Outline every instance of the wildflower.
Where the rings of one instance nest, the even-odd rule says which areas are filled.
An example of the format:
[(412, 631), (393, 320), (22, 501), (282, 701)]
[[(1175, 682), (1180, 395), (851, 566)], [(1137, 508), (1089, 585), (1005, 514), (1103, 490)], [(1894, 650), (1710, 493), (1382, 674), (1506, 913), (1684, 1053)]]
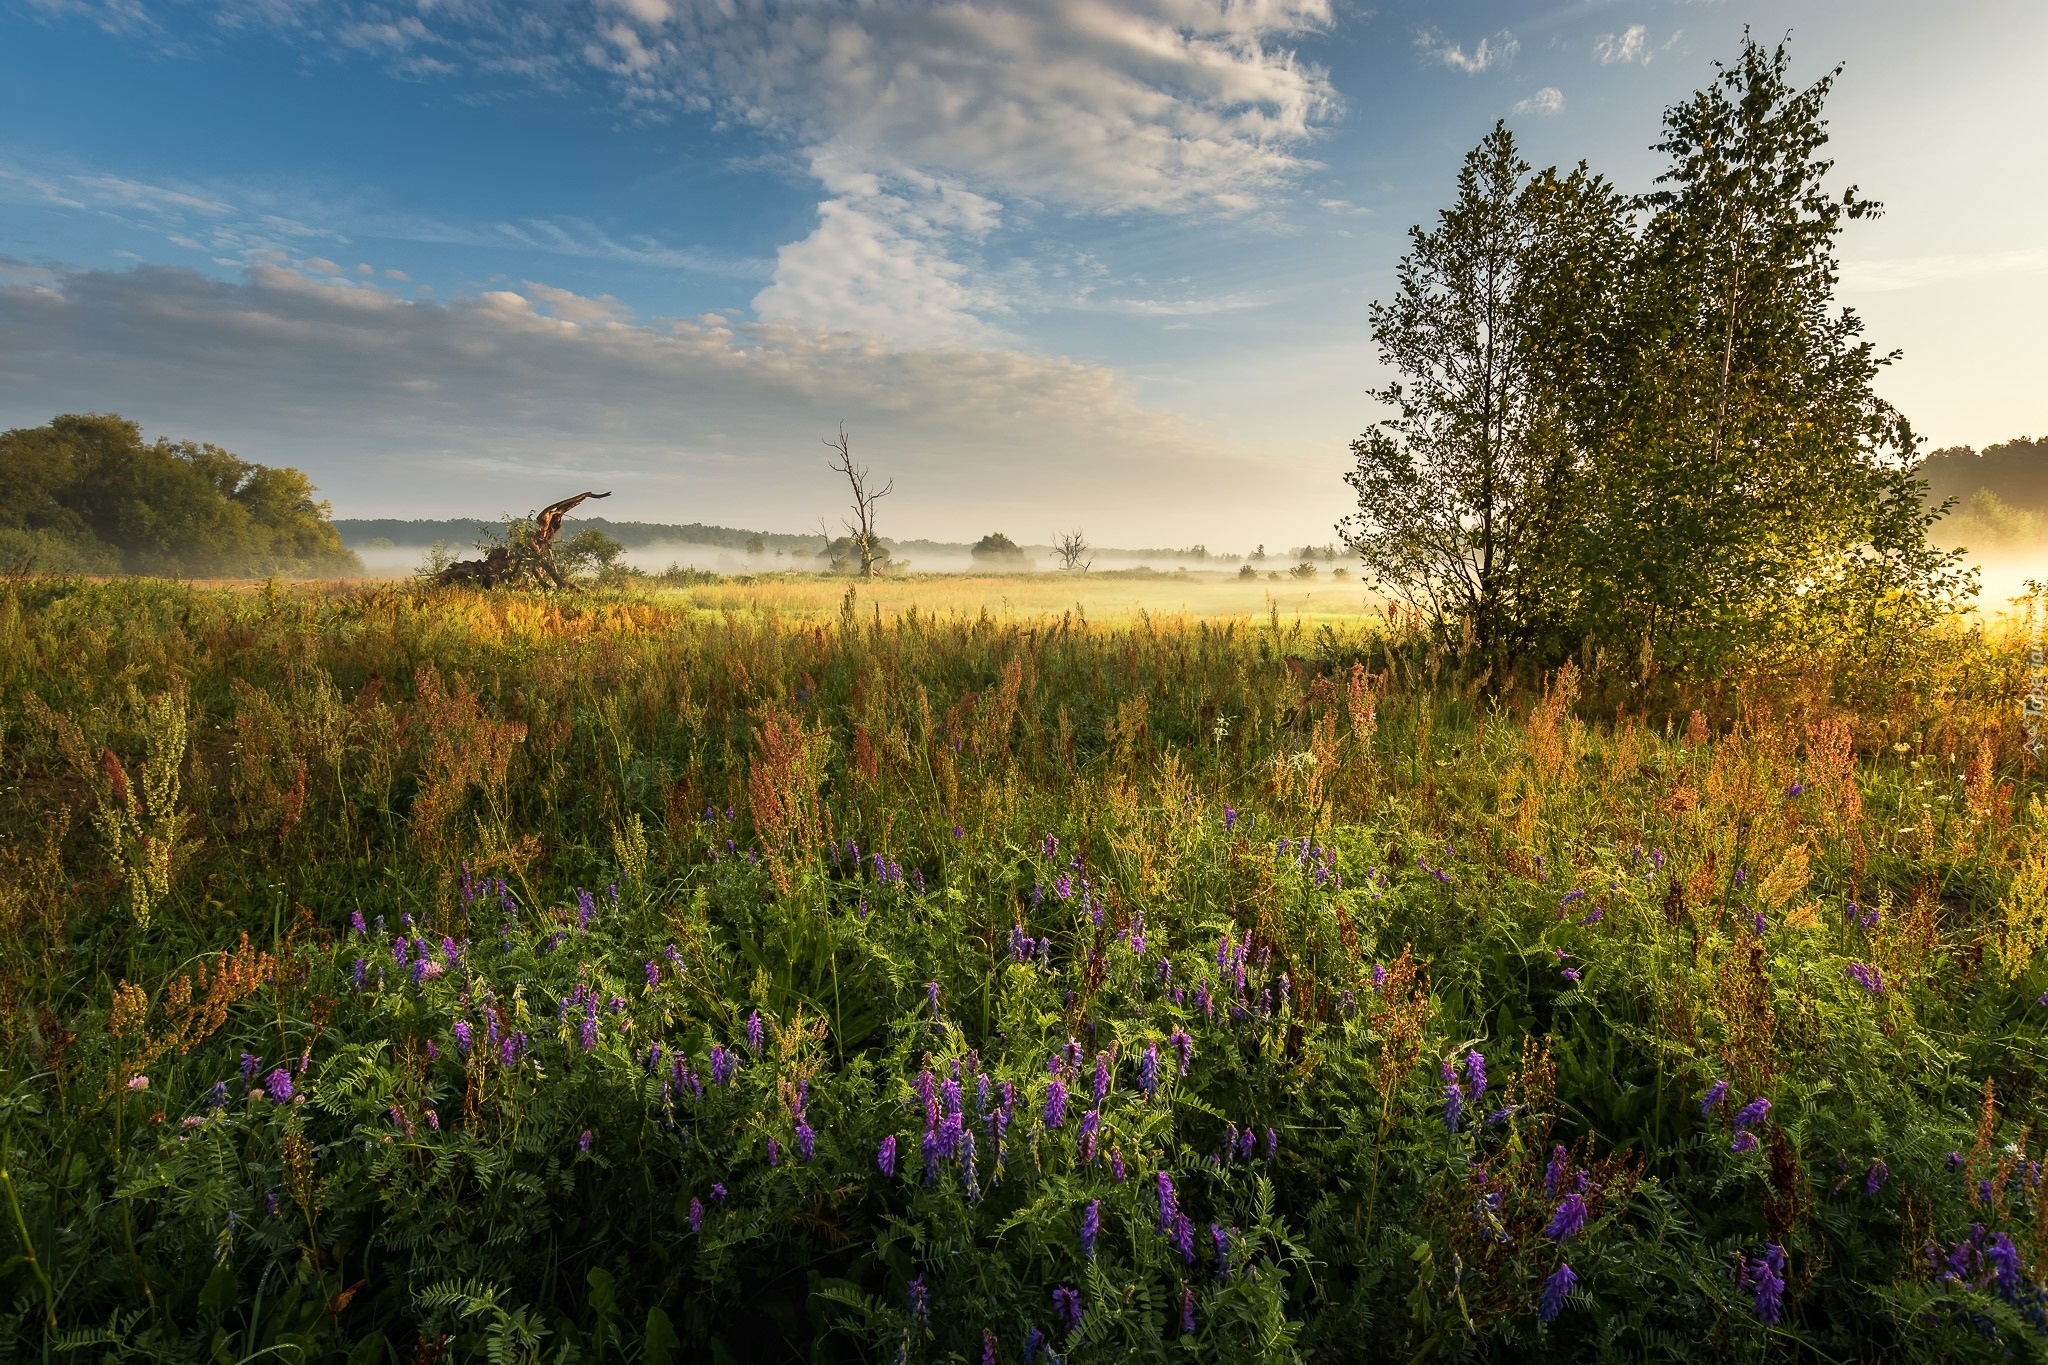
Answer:
[(1057, 1129), (1062, 1126), (1067, 1094), (1064, 1084), (1058, 1079), (1049, 1081), (1044, 1110), (1044, 1123), (1048, 1129)]
[(1577, 1193), (1570, 1193), (1561, 1201), (1545, 1229), (1545, 1235), (1557, 1242), (1561, 1243), (1583, 1230), (1587, 1215), (1587, 1210), (1583, 1197)]
[(1179, 1059), (1179, 1075), (1187, 1076), (1193, 1051), (1193, 1039), (1187, 1032), (1176, 1029), (1170, 1037), (1169, 1041), (1175, 1049)]
[(364, 918), (359, 909), (351, 911), (350, 920), (351, 932), (355, 935), (360, 936), (368, 934)]
[(771, 1136), (766, 1139), (766, 1152), (768, 1163), (771, 1167), (778, 1167), (781, 1157), (781, 1147), (777, 1139)]
[(365, 989), (367, 964), (365, 958), (357, 957), (354, 962), (351, 978), (353, 987), (358, 991)]
[(1759, 908), (1752, 913), (1752, 928), (1756, 934), (1761, 935), (1767, 931), (1767, 919), (1763, 910)]
[(1098, 1052), (1093, 1075), (1093, 1094), (1096, 1102), (1099, 1106), (1109, 1092), (1111, 1077), (1106, 1052)]
[(441, 1124), (436, 1110), (428, 1109), (426, 1112), (426, 1118), (431, 1129), (437, 1132), (441, 1130)]
[(1849, 962), (1845, 968), (1845, 975), (1863, 988), (1868, 994), (1875, 995), (1881, 993), (1884, 988), (1880, 970), (1859, 962)]
[(879, 1145), (876, 1159), (878, 1168), (885, 1177), (892, 1178), (896, 1175), (897, 1157), (897, 1137), (892, 1134), (885, 1137)]
[(1096, 1157), (1097, 1137), (1101, 1117), (1099, 1109), (1092, 1109), (1083, 1114), (1080, 1123), (1077, 1138), (1077, 1144), (1083, 1162), (1092, 1162)]
[(279, 1201), (275, 1192), (266, 1194), (266, 1208), (269, 1215), (273, 1218), (279, 1217)]
[(1192, 1334), (1195, 1330), (1194, 1295), (1191, 1287), (1184, 1287), (1181, 1308), (1181, 1331), (1185, 1334)]
[(1192, 1223), (1184, 1212), (1176, 1214), (1171, 1235), (1171, 1242), (1181, 1254), (1185, 1264), (1192, 1265), (1195, 1259)]
[(1228, 1233), (1222, 1225), (1212, 1222), (1210, 1230), (1217, 1261), (1217, 1279), (1228, 1281), (1230, 1272), (1228, 1244)]
[(1888, 1166), (1881, 1158), (1872, 1163), (1867, 1173), (1864, 1186), (1867, 1195), (1874, 1195), (1889, 1178)]
[(581, 929), (587, 930), (595, 911), (595, 904), (594, 897), (586, 890), (579, 888), (578, 893), (578, 913), (579, 925)]
[(1567, 967), (1560, 972), (1561, 977), (1568, 982), (1576, 983), (1582, 980), (1582, 974), (1579, 969)]
[(1375, 963), (1371, 973), (1372, 988), (1376, 993), (1384, 986), (1387, 976), (1386, 970), (1383, 964)]
[(1266, 1159), (1269, 1163), (1277, 1157), (1277, 1134), (1274, 1128), (1268, 1127), (1265, 1134)]
[(1475, 1104), (1479, 1103), (1488, 1086), (1485, 1057), (1475, 1049), (1467, 1052), (1465, 1062), (1466, 1076), (1470, 1086), (1470, 1099)]
[(1112, 1150), (1111, 1163), (1114, 1178), (1120, 1183), (1126, 1180), (1126, 1168), (1120, 1148)]
[(1589, 927), (1599, 924), (1604, 918), (1605, 908), (1597, 905), (1579, 920), (1580, 926)]
[(1555, 1144), (1551, 1157), (1546, 1168), (1544, 1184), (1546, 1194), (1555, 1194), (1568, 1170), (1569, 1161), (1567, 1149), (1561, 1144)]
[(909, 1284), (907, 1296), (909, 1308), (914, 1320), (922, 1323), (929, 1320), (929, 1293), (921, 1275), (913, 1279)]
[[(127, 1083), (126, 1088), (131, 1091), (137, 1091), (148, 1090), (150, 1083), (149, 1078), (145, 1075), (138, 1074), (130, 1079)], [(287, 1087), (290, 1082), (287, 1078)]]
[(1746, 1131), (1740, 1131), (1736, 1136), (1731, 1145), (1731, 1151), (1737, 1154), (1744, 1154), (1757, 1150), (1759, 1143), (1754, 1133)]
[(1160, 1209), (1159, 1218), (1159, 1231), (1163, 1234), (1170, 1234), (1178, 1209), (1176, 1193), (1170, 1174), (1162, 1169), (1156, 1176), (1157, 1191)]
[(2017, 1304), (2019, 1291), (2023, 1281), (2021, 1259), (2008, 1234), (2002, 1230), (1992, 1236), (1983, 1251), (1983, 1259), (1989, 1265), (1991, 1282), (2001, 1297), (2009, 1304)]
[(1804, 783), (1794, 781), (1787, 790), (1786, 795), (1788, 799), (1795, 799), (1803, 795), (1806, 790)]
[(1559, 902), (1559, 908), (1561, 913), (1568, 907), (1585, 896), (1586, 892), (1582, 889), (1574, 889), (1566, 894)]
[(1771, 1107), (1770, 1101), (1763, 1097), (1757, 1097), (1741, 1108), (1735, 1117), (1735, 1126), (1738, 1131), (1746, 1130), (1754, 1127), (1765, 1119)]
[(245, 1052), (240, 1055), (241, 1072), (246, 1083), (250, 1081), (254, 1072), (261, 1064), (261, 1058), (255, 1055)]
[(209, 1102), (213, 1108), (217, 1110), (224, 1107), (227, 1099), (227, 1086), (225, 1081), (216, 1082), (209, 1095)]
[(587, 1129), (581, 1132), (578, 1141), (579, 1150), (585, 1154), (589, 1151), (594, 1140), (592, 1131)]
[(1546, 1324), (1554, 1321), (1561, 1311), (1567, 1297), (1577, 1285), (1577, 1277), (1567, 1262), (1561, 1262), (1557, 1269), (1546, 1279), (1539, 1303), (1539, 1319)]
[(1073, 892), (1073, 880), (1070, 874), (1063, 872), (1054, 882), (1054, 892), (1062, 900), (1071, 899)]
[(452, 1029), (458, 1045), (458, 1052), (466, 1057), (472, 1046), (472, 1028), (466, 1021), (457, 1020)]
[(1729, 1087), (1725, 1079), (1715, 1081), (1705, 1093), (1701, 1103), (1701, 1114), (1703, 1118), (1724, 1099)]
[(1747, 881), (1747, 871), (1746, 866), (1738, 866), (1734, 874), (1733, 883), (1737, 889), (1744, 887)]
[(660, 984), (660, 969), (658, 961), (650, 958), (645, 964), (645, 971), (648, 987), (652, 989), (658, 988)]
[(1226, 833), (1233, 831), (1238, 815), (1235, 809), (1226, 804), (1223, 815)]
[(997, 1340), (992, 1330), (984, 1328), (983, 1335), (983, 1351), (980, 1365), (996, 1365), (996, 1348)]
[[(1454, 1133), (1458, 1130), (1465, 1098), (1465, 1092), (1461, 1084), (1454, 1081), (1444, 1087), (1443, 1121), (1447, 1131)], [(1446, 1064), (1445, 1071), (1450, 1070)]]
[(272, 1070), (266, 1079), (265, 1089), (271, 1099), (277, 1103), (287, 1103), (291, 1101), (294, 1093), (292, 1079), (288, 1071), (281, 1067)]
[(1782, 1314), (1785, 1259), (1782, 1247), (1775, 1243), (1768, 1245), (1763, 1259), (1744, 1263), (1741, 1278), (1742, 1286), (1750, 1290), (1757, 1315), (1767, 1326), (1776, 1325)]
[(1078, 1331), (1082, 1320), (1082, 1306), (1079, 1292), (1067, 1286), (1058, 1286), (1052, 1292), (1055, 1314), (1060, 1318), (1069, 1333)]
[(1650, 855), (1653, 866), (1660, 872), (1664, 864), (1666, 856), (1660, 848), (1651, 848)]
[(761, 1051), (763, 1036), (763, 1026), (759, 1011), (751, 1011), (746, 1026), (747, 1039), (750, 1049), (757, 1054)]
[(927, 983), (926, 988), (930, 1009), (935, 1019), (939, 1017), (940, 1013), (939, 999), (940, 995), (940, 987), (935, 981)]
[(961, 839), (964, 835), (964, 830), (962, 826), (956, 823), (952, 828), (952, 837), (957, 840)]
[(700, 1200), (693, 1197), (690, 1202), (689, 1209), (689, 1225), (693, 1234), (701, 1232), (703, 1217), (703, 1206)]
[(1044, 836), (1042, 847), (1042, 854), (1045, 858), (1050, 859), (1056, 856), (1059, 848), (1059, 840), (1052, 833)]
[(813, 1159), (815, 1146), (815, 1132), (808, 1124), (806, 1119), (799, 1116), (794, 1127), (799, 1148), (805, 1161), (809, 1162)]
[(1083, 1255), (1088, 1259), (1094, 1260), (1096, 1251), (1096, 1245), (1100, 1224), (1100, 1200), (1093, 1200), (1085, 1207), (1080, 1228), (1080, 1244)]
[(722, 1206), (727, 1201), (727, 1189), (722, 1183), (714, 1182), (710, 1191), (714, 1203)]
[(1032, 1365), (1043, 1346), (1044, 1340), (1044, 1334), (1035, 1327), (1030, 1329), (1027, 1334), (1024, 1351), (1024, 1357), (1025, 1365)]

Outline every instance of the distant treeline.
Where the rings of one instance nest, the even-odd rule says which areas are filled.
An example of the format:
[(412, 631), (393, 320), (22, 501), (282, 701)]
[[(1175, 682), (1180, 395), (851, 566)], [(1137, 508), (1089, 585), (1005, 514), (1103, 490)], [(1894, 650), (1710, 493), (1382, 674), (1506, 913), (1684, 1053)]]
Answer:
[(309, 479), (295, 468), (262, 466), (211, 444), (163, 439), (145, 442), (138, 424), (111, 414), (60, 415), (44, 426), (0, 431), (0, 571), (38, 573), (144, 573), (174, 575), (323, 575), (361, 572), (360, 562), (344, 545)]
[[(817, 532), (795, 534), (760, 531), (699, 523), (655, 523), (576, 517), (577, 527), (596, 529), (629, 549), (671, 544), (702, 545), (756, 554), (780, 551), (791, 556), (816, 556), (827, 551), (828, 541)], [(385, 540), (396, 546), (426, 546), (439, 542), (458, 547), (474, 543), (501, 524), (500, 520), (477, 518), (436, 519), (342, 518), (332, 522), (346, 545), (364, 549), (372, 540)], [(1095, 553), (1132, 558), (1238, 560), (1238, 556), (1215, 553), (1197, 545), (1183, 548), (1100, 549)], [(970, 554), (974, 543), (886, 537), (882, 539), (897, 554)], [(1300, 557), (1329, 557), (1335, 547), (1304, 547)], [(1025, 553), (1049, 554), (1051, 546), (1026, 544), (1017, 547)]]
[(1952, 496), (1966, 506), (1977, 491), (1987, 490), (2010, 509), (2048, 515), (2048, 438), (2032, 439), (2023, 437), (1987, 447), (1981, 453), (1965, 445), (1936, 450), (1924, 459), (1917, 472), (1928, 483), (1928, 500), (1936, 505)]

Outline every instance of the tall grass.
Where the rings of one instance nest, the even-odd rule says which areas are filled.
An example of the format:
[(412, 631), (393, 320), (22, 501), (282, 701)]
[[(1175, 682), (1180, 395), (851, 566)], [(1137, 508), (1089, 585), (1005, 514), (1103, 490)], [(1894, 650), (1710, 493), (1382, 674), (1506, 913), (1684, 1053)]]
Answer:
[(1876, 652), (1822, 643), (1704, 690), (1638, 682), (1592, 658), (1547, 679), (1477, 678), (1392, 625), (880, 613), (851, 596), (837, 615), (790, 617), (769, 602), (710, 613), (675, 595), (480, 596), (402, 588), (246, 595), (123, 581), (0, 588), (0, 1218), (9, 1224), (0, 1356), (392, 1360), (1359, 1359), (1397, 1356), (1956, 1358), (2041, 1354), (2048, 1202), (2040, 1197), (2048, 799), (2020, 744), (2021, 641), (1991, 628), (1924, 627)]

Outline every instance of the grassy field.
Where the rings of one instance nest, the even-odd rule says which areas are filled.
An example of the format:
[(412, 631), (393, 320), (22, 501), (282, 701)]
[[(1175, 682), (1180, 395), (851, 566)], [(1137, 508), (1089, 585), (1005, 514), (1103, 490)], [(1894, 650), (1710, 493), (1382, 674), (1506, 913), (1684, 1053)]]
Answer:
[(729, 1360), (1987, 1359), (2043, 1358), (2048, 1206), (2038, 1187), (2048, 1115), (2048, 789), (2024, 747), (2025, 638), (2010, 625), (1947, 626), (1870, 648), (1774, 658), (1709, 685), (1615, 675), (1593, 658), (1544, 677), (1480, 677), (1327, 584), (1266, 607), (1268, 587), (1092, 579), (1080, 613), (1069, 582), (915, 580), (858, 592), (817, 580), (541, 597), (382, 587), (235, 591), (138, 581), (0, 584), (0, 1285), (0, 1359), (543, 1361)]
[[(939, 575), (884, 578), (861, 583), (854, 590), (862, 610), (893, 619), (907, 609), (938, 615), (990, 615), (1006, 620), (1074, 614), (1098, 621), (1145, 615), (1162, 618), (1243, 619), (1320, 622), (1345, 622), (1382, 614), (1385, 602), (1353, 579), (1241, 579), (1234, 575), (1143, 575), (1112, 573), (1069, 576), (1046, 574), (1006, 576)], [(847, 580), (808, 575), (762, 576), (743, 582), (663, 590), (700, 609), (757, 613), (770, 610), (795, 619), (839, 614), (849, 585)]]

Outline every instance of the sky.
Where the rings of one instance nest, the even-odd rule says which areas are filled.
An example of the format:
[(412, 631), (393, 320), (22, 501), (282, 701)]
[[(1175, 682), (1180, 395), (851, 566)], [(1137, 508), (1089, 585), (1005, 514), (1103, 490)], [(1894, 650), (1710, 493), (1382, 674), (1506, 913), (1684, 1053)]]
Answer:
[(844, 422), (855, 456), (895, 484), (880, 521), (885, 536), (1040, 541), (1079, 525), (1098, 543), (1247, 549), (1327, 542), (1347, 503), (1348, 441), (1380, 415), (1367, 305), (1388, 293), (1407, 229), (1447, 203), (1461, 155), (1503, 117), (1537, 166), (1586, 160), (1627, 191), (1650, 187), (1660, 116), (1736, 52), (1744, 27), (1790, 44), (1802, 82), (1844, 64), (1829, 106), (1839, 178), (1886, 203), (1883, 217), (1849, 227), (1842, 292), (1881, 349), (1903, 352), (1879, 386), (1936, 448), (2048, 432), (2048, 81), (2048, 5), (2026, 0), (1931, 5), (1922, 0), (1577, 0), (1552, 6), (1487, 0), (764, 0), (0, 0), (0, 427), (91, 409), (309, 472), (339, 516), (497, 516), (593, 486), (615, 491), (606, 516), (801, 531), (842, 513), (823, 441)]

